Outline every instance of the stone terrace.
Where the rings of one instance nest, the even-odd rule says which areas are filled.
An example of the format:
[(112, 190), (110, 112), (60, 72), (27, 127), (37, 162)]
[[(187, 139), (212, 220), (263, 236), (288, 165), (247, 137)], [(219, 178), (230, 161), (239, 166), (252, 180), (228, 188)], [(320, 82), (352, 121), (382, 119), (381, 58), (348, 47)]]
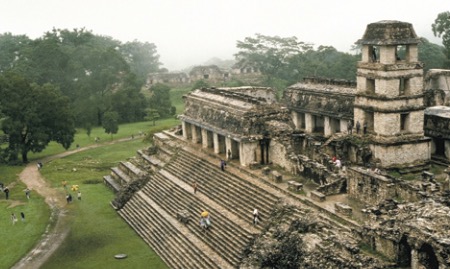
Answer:
[[(135, 158), (119, 164), (117, 168), (113, 168), (113, 179), (123, 176), (147, 174), (149, 182), (128, 201), (118, 212), (127, 222), (162, 258), (170, 268), (244, 268), (244, 260), (257, 241), (270, 235), (269, 226), (277, 227), (283, 223), (286, 225), (303, 216), (309, 216), (311, 212), (319, 212), (318, 216), (326, 229), (316, 235), (323, 240), (321, 247), (326, 252), (331, 252), (325, 248), (329, 246), (336, 251), (345, 254), (335, 254), (345, 261), (349, 248), (354, 249), (357, 238), (353, 238), (362, 228), (347, 215), (335, 213), (335, 203), (330, 201), (318, 202), (307, 196), (288, 189), (288, 177), (279, 182), (271, 181), (269, 177), (262, 175), (261, 170), (248, 170), (232, 163), (228, 164), (224, 172), (219, 169), (219, 157), (200, 148), (168, 132), (155, 135), (155, 142), (158, 146), (158, 154), (150, 154), (145, 150), (140, 150)], [(205, 233), (201, 229), (198, 224), (201, 212), (206, 211), (210, 212), (212, 228)], [(287, 205), (294, 207), (293, 214), (285, 214), (273, 224), (274, 209)], [(252, 226), (252, 212), (255, 207), (260, 211), (261, 221), (257, 226)], [(192, 185), (195, 180), (200, 187), (194, 195)]]

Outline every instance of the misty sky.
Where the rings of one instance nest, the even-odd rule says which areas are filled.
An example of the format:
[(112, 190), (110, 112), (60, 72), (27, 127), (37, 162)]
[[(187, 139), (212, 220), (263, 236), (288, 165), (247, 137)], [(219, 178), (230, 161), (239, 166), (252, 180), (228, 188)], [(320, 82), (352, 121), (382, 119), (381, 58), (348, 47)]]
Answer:
[(448, 2), (444, 0), (381, 0), (375, 1), (355, 0), (213, 0), (78, 0), (0, 0), (0, 33), (25, 34), (31, 38), (41, 37), (43, 33), (54, 28), (66, 29), (85, 28), (95, 34), (109, 36), (124, 42), (135, 40), (153, 43), (157, 46), (161, 61), (168, 70), (174, 71), (188, 66), (201, 64), (213, 57), (224, 59), (234, 59), (233, 54), (237, 52), (236, 42), (257, 33), (264, 35), (286, 37), (296, 36), (298, 40), (319, 45), (333, 46), (340, 51), (348, 52), (351, 47), (364, 33), (367, 24), (384, 20), (396, 20), (412, 23), (418, 36), (426, 38), (432, 42), (441, 45), (441, 39), (433, 36), (431, 26), (438, 14), (450, 10)]

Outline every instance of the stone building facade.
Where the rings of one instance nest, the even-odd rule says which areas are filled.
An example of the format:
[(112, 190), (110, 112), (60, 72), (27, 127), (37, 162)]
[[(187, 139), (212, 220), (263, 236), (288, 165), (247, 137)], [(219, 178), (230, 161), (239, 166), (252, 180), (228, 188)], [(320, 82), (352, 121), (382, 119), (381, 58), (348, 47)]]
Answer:
[(271, 152), (284, 159), (286, 154), (278, 154), (283, 151), (283, 147), (277, 144), (277, 140), (280, 136), (272, 142), (269, 133), (279, 134), (283, 132), (290, 134), (293, 128), (288, 112), (277, 104), (274, 89), (258, 87), (239, 87), (237, 88), (221, 88), (199, 89), (185, 96), (185, 112), (179, 117), (182, 121), (183, 136), (195, 143), (202, 144), (202, 148), (211, 148), (216, 154), (223, 154), (225, 158), (238, 159), (243, 166), (248, 166), (254, 163), (267, 164), (272, 161)]
[[(274, 89), (261, 87), (217, 88), (195, 90), (185, 96), (185, 111), (181, 116), (183, 137), (226, 158), (237, 160), (243, 166), (274, 164), (296, 174), (303, 175), (321, 185), (318, 189), (326, 195), (344, 192), (350, 197), (376, 207), (388, 200), (396, 199), (412, 203), (367, 213), (378, 220), (365, 231), (366, 243), (403, 267), (417, 268), (449, 268), (448, 249), (449, 241), (448, 226), (448, 195), (432, 214), (428, 214), (426, 209), (439, 197), (443, 197), (447, 194), (433, 179), (415, 184), (388, 175), (385, 171), (394, 171), (403, 174), (427, 170), (433, 155), (448, 163), (450, 159), (450, 109), (446, 107), (449, 88), (446, 83), (450, 72), (445, 70), (431, 70), (424, 82), (423, 65), (418, 60), (418, 39), (411, 24), (397, 21), (381, 21), (368, 25), (363, 37), (356, 42), (362, 46), (362, 60), (358, 62), (356, 82), (320, 78), (308, 78), (286, 89), (281, 100), (277, 101)], [(346, 171), (337, 170), (331, 162), (332, 155), (341, 159)], [(439, 224), (426, 224), (420, 218), (428, 219), (435, 218), (440, 220)], [(374, 173), (374, 168), (381, 169), (384, 173)], [(408, 213), (418, 218), (410, 219)]]

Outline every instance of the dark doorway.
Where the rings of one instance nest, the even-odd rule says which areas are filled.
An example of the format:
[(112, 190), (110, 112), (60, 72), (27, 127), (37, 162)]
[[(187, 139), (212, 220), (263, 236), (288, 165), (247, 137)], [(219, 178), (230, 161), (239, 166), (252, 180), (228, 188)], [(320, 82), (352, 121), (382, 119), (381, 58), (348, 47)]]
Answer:
[(411, 248), (407, 241), (407, 237), (405, 236), (403, 236), (400, 241), (398, 247), (398, 263), (399, 267), (405, 268), (409, 268), (411, 265)]
[(445, 157), (445, 140), (442, 138), (437, 138), (439, 137), (433, 139), (433, 140), (435, 144), (435, 155), (442, 157)]
[(425, 267), (423, 268), (430, 269), (439, 269), (439, 263), (432, 247), (428, 244), (423, 244), (418, 253), (419, 257), (419, 263)]

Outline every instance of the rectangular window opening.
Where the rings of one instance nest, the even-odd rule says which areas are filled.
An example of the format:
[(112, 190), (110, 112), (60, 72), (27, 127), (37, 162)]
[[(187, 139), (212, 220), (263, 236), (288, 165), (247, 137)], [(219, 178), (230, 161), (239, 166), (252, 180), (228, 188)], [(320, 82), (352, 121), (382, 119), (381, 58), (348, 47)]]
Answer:
[(406, 114), (401, 114), (400, 117), (400, 130), (403, 131), (407, 131), (408, 126), (409, 114), (404, 113)]

